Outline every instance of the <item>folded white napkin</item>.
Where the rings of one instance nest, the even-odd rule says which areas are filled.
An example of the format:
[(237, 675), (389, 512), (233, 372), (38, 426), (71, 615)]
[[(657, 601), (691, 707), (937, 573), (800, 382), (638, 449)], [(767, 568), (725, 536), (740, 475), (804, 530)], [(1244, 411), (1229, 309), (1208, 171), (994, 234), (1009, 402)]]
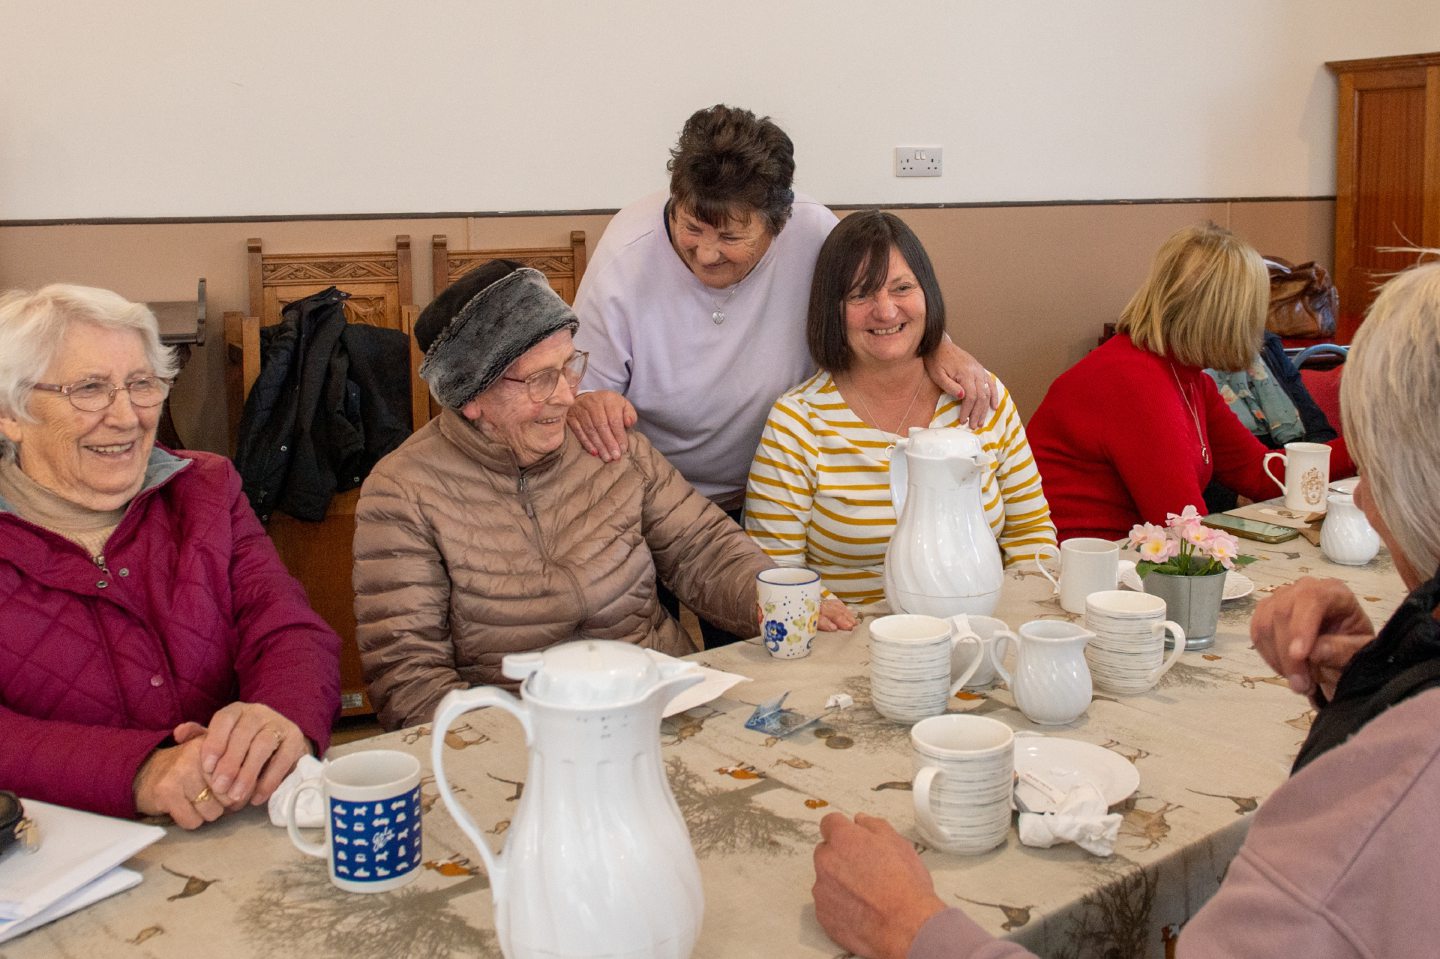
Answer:
[(1091, 854), (1103, 857), (1112, 855), (1122, 818), (1120, 814), (1108, 814), (1106, 802), (1098, 789), (1093, 784), (1081, 783), (1068, 792), (1052, 813), (1020, 813), (1018, 817), (1018, 834), (1022, 843), (1041, 848), (1046, 848), (1061, 842), (1073, 842)]
[[(286, 807), (290, 796), (304, 780), (320, 777), (325, 764), (309, 755), (301, 758), (294, 769), (282, 782), (268, 800), (268, 812), (272, 824), (284, 828), (286, 824)], [(312, 789), (302, 796), (296, 807), (296, 824), (302, 828), (319, 828), (324, 826), (324, 811), (322, 794)]]

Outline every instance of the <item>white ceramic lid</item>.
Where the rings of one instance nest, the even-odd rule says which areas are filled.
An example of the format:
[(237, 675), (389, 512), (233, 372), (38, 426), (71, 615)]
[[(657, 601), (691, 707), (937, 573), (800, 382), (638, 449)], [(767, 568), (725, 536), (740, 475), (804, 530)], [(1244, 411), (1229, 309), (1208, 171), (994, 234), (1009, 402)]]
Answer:
[(601, 706), (632, 702), (651, 692), (662, 679), (662, 672), (645, 650), (632, 644), (606, 640), (584, 640), (557, 645), (543, 651), (507, 655), (502, 662), (502, 672), (507, 677), (524, 681), (526, 696), (548, 704), (580, 707)]
[(983, 449), (980, 439), (966, 428), (911, 428), (906, 447), (908, 454), (926, 458), (946, 458), (954, 456), (975, 457), (981, 454)]

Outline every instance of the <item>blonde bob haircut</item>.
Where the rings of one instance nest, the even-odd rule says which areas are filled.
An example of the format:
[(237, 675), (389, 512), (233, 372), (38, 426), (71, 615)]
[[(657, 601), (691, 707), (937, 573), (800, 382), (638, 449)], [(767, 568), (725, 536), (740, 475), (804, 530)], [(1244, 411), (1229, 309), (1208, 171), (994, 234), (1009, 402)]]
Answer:
[(1237, 371), (1249, 368), (1260, 348), (1269, 299), (1269, 276), (1261, 257), (1253, 248), (1224, 228), (1209, 224), (1184, 228), (1167, 239), (1157, 253), (1146, 280), (1123, 310), (1116, 330), (1128, 333), (1136, 346), (1188, 366)]
[[(149, 308), (105, 289), (54, 283), (34, 292), (14, 290), (0, 294), (0, 415), (33, 423), (27, 407), (32, 385), (42, 377), (54, 359), (69, 328), (76, 323), (90, 323), (107, 329), (135, 331), (141, 338), (148, 366), (157, 377), (172, 378), (177, 371), (173, 351), (161, 344), (157, 321)], [(0, 456), (12, 452), (9, 441), (0, 436)]]
[(1387, 282), (1374, 301), (1353, 342), (1341, 380), (1342, 423), (1347, 444), (1362, 471), (1369, 494), (1404, 559), (1423, 581), (1440, 568), (1440, 424), (1436, 418), (1440, 405), (1440, 263), (1430, 262), (1404, 271)]

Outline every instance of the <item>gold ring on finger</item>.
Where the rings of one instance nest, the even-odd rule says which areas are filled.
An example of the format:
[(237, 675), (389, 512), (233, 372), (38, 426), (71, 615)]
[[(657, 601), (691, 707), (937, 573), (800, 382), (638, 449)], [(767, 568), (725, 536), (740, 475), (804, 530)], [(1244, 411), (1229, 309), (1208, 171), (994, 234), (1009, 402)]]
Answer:
[(272, 726), (267, 726), (268, 731), (274, 736), (275, 742), (275, 746), (277, 749), (284, 743), (284, 735), (279, 730)]
[(213, 798), (213, 794), (211, 789), (207, 784), (191, 801), (192, 805), (198, 805)]

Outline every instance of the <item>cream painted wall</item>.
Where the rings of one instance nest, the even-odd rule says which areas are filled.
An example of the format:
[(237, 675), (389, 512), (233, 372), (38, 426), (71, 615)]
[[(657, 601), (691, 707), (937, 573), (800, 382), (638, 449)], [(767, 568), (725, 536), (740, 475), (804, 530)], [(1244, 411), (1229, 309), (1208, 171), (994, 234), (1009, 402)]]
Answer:
[[(663, 183), (665, 152), (691, 110), (721, 100), (773, 115), (797, 142), (800, 188), (831, 204), (1255, 196), (1324, 196), (1333, 193), (1334, 86), (1323, 61), (1440, 49), (1440, 4), (1430, 0), (1168, 0), (916, 0), (904, 5), (861, 0), (732, 0), (728, 3), (432, 0), (248, 0), (0, 2), (5, 42), (0, 79), (0, 220), (615, 208)], [(945, 177), (901, 181), (890, 174), (896, 144), (940, 144), (947, 151)]]

